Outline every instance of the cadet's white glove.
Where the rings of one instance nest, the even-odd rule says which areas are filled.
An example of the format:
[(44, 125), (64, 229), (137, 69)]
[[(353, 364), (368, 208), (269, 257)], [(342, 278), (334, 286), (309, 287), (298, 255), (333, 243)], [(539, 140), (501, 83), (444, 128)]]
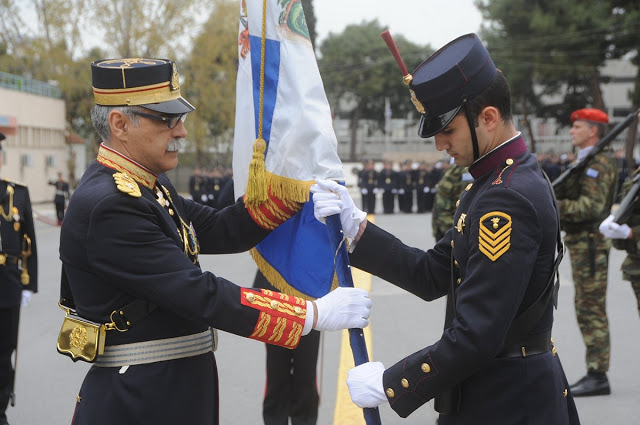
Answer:
[(364, 408), (371, 408), (376, 407), (388, 400), (384, 391), (383, 384), (383, 375), (385, 368), (381, 362), (366, 362), (348, 371), (347, 384), (352, 401), (359, 407)]
[(630, 227), (626, 224), (621, 225), (613, 221), (614, 217), (610, 215), (600, 224), (599, 228), (599, 232), (607, 238), (616, 239), (626, 239), (630, 236), (631, 231)]
[(317, 321), (313, 328), (319, 331), (332, 331), (353, 328), (363, 328), (367, 327), (369, 323), (368, 319), (372, 302), (369, 298), (368, 293), (364, 289), (356, 288), (339, 287), (324, 296), (314, 301), (317, 308)]
[(326, 217), (336, 214), (340, 214), (343, 231), (345, 236), (349, 238), (355, 238), (359, 230), (360, 223), (365, 220), (367, 214), (357, 208), (349, 194), (347, 188), (331, 180), (317, 180), (315, 185), (311, 186), (311, 192), (313, 192), (314, 212), (315, 217), (323, 223), (326, 223)]
[(21, 303), (21, 307), (26, 307), (30, 305), (32, 294), (33, 296), (33, 291), (29, 290), (22, 290)]

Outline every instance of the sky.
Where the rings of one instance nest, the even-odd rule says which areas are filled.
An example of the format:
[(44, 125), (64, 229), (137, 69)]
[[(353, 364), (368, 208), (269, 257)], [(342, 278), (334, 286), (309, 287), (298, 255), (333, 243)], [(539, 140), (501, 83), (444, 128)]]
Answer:
[(329, 32), (341, 33), (348, 24), (357, 24), (377, 18), (379, 23), (388, 28), (392, 36), (401, 34), (414, 43), (423, 45), (430, 44), (434, 49), (438, 49), (459, 36), (479, 30), (481, 22), (481, 15), (471, 0), (393, 0), (389, 1), (377, 0), (314, 0), (313, 5), (316, 18), (316, 30), (318, 34), (318, 42), (322, 41)]

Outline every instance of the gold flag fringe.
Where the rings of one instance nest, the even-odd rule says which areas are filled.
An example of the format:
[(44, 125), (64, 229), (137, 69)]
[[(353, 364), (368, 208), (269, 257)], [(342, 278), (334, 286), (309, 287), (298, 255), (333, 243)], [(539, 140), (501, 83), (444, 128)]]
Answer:
[[(261, 255), (256, 248), (251, 248), (250, 254), (257, 265), (259, 269), (272, 286), (278, 289), (279, 291), (288, 295), (296, 296), (308, 300), (314, 300), (315, 298), (299, 291), (285, 281), (278, 271), (273, 268)], [(336, 273), (334, 271), (331, 289), (332, 291), (339, 286), (339, 285)]]

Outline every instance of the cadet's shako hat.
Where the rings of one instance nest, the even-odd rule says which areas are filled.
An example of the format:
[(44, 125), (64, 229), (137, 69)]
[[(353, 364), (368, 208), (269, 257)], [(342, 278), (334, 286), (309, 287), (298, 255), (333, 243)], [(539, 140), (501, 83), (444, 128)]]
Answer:
[(606, 112), (593, 108), (584, 108), (574, 111), (570, 116), (570, 120), (572, 123), (577, 120), (582, 120), (587, 121), (598, 124), (609, 124), (609, 118)]
[(189, 102), (182, 98), (180, 93), (179, 76), (176, 65), (173, 61), (166, 59), (127, 58), (123, 59), (111, 59), (96, 61), (91, 64), (93, 93), (96, 104), (106, 106), (141, 106), (159, 112), (169, 114), (179, 114), (191, 112), (195, 109)]
[(488, 52), (476, 34), (471, 33), (460, 37), (452, 41), (437, 51), (415, 69), (410, 87), (424, 108), (420, 122), (419, 135), (424, 138), (432, 136), (443, 130), (456, 115), (465, 102), (481, 93), (494, 80), (497, 70)]

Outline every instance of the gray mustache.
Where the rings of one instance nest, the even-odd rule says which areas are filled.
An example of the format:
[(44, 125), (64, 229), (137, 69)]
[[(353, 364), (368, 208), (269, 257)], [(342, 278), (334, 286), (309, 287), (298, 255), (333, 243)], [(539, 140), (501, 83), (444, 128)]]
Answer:
[(186, 146), (186, 140), (183, 138), (180, 138), (176, 139), (172, 139), (169, 143), (167, 149), (167, 151), (172, 152), (177, 151)]

